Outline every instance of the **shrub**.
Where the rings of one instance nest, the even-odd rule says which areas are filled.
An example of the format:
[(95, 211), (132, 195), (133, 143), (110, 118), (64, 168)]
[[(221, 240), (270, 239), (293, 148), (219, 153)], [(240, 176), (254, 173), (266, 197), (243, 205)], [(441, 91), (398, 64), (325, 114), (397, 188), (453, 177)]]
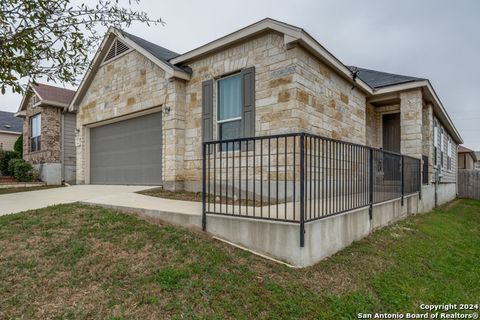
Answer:
[(29, 182), (33, 180), (33, 168), (31, 164), (21, 159), (18, 159), (13, 161), (13, 175), (15, 179), (16, 180), (20, 182)]
[(9, 171), (9, 164), (10, 160), (15, 159), (19, 159), (19, 155), (14, 151), (4, 151), (0, 153), (0, 171), (2, 175), (7, 176), (14, 175), (12, 174), (14, 173)]
[(20, 135), (17, 139), (14, 145), (14, 150), (19, 156), (19, 158), (23, 158), (23, 135)]
[(15, 159), (11, 159), (8, 164), (8, 168), (7, 170), (9, 173), (9, 175), (13, 176), (14, 172), (14, 168), (17, 162), (25, 161), (23, 159), (13, 158)]

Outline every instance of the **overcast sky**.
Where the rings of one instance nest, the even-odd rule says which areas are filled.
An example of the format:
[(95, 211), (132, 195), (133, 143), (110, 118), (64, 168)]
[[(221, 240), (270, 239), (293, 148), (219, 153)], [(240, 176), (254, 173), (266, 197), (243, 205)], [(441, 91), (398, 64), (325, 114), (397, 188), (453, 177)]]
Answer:
[[(133, 25), (128, 31), (179, 53), (187, 51), (266, 17), (277, 19), (303, 28), (344, 63), (382, 71), (426, 78), (430, 79), (439, 96), (468, 147), (480, 150), (480, 1), (475, 0), (427, 1), (420, 0), (410, 1), (357, 1), (289, 0), (193, 1), (181, 1), (142, 0), (140, 6), (154, 18), (160, 17), (167, 23), (165, 27), (159, 26)], [(1, 97), (0, 110), (16, 111), (21, 101), (21, 96), (8, 93)]]

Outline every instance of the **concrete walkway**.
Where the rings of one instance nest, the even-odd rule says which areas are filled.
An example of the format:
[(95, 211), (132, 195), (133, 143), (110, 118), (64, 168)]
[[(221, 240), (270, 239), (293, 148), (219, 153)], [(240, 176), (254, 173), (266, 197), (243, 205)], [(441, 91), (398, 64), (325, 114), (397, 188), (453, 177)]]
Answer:
[(110, 202), (116, 199), (122, 203), (129, 202), (131, 198), (136, 200), (136, 196), (145, 197), (134, 193), (138, 191), (153, 188), (152, 186), (116, 186), (94, 185), (78, 185), (74, 186), (34, 191), (23, 192), (0, 195), (0, 215), (22, 212), (23, 211), (42, 208), (53, 205), (77, 202), (78, 201), (85, 202), (92, 201), (93, 203), (99, 199), (109, 199)]

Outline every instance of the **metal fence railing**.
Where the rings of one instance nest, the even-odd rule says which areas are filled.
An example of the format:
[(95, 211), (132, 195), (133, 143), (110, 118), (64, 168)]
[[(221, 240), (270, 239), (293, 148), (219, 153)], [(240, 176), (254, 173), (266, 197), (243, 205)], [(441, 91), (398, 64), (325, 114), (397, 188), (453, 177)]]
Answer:
[(421, 182), (421, 163), (419, 159), (361, 145), (304, 133), (287, 134), (206, 142), (203, 144), (202, 181), (203, 228), (205, 228), (207, 215), (224, 215), (257, 219), (262, 219), (300, 223), (300, 242), (303, 247), (303, 229), (305, 223), (358, 208), (370, 206), (370, 218), (372, 204), (399, 198), (403, 199), (405, 195), (420, 192)]

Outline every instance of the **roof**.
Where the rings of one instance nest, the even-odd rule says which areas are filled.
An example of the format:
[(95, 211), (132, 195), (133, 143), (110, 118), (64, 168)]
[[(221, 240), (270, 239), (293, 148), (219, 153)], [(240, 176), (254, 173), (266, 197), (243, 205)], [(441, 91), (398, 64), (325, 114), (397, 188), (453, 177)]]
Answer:
[(158, 45), (148, 41), (140, 37), (133, 35), (122, 30), (118, 30), (125, 36), (147, 51), (155, 57), (160, 60), (167, 64), (173, 68), (179, 71), (183, 71), (191, 74), (191, 68), (183, 68), (173, 65), (168, 61), (181, 55), (177, 53)]
[(368, 84), (371, 87), (376, 89), (379, 88), (394, 85), (407, 83), (411, 82), (424, 81), (428, 79), (395, 74), (391, 73), (384, 72), (353, 66), (347, 66), (353, 72), (358, 71), (358, 77)]
[(474, 152), (474, 151), (461, 145), (458, 148), (458, 153), (467, 153)]
[(475, 151), (472, 150), (461, 145), (458, 148), (458, 153), (469, 153), (475, 162), (478, 159), (476, 154)]
[(15, 133), (21, 133), (23, 129), (23, 121), (20, 119), (14, 116), (14, 113), (10, 112), (0, 111), (0, 131), (5, 131)]
[(49, 102), (54, 102), (65, 105), (69, 105), (76, 91), (50, 85), (38, 83), (36, 85), (32, 85), (32, 88), (37, 94), (41, 100), (45, 100)]

